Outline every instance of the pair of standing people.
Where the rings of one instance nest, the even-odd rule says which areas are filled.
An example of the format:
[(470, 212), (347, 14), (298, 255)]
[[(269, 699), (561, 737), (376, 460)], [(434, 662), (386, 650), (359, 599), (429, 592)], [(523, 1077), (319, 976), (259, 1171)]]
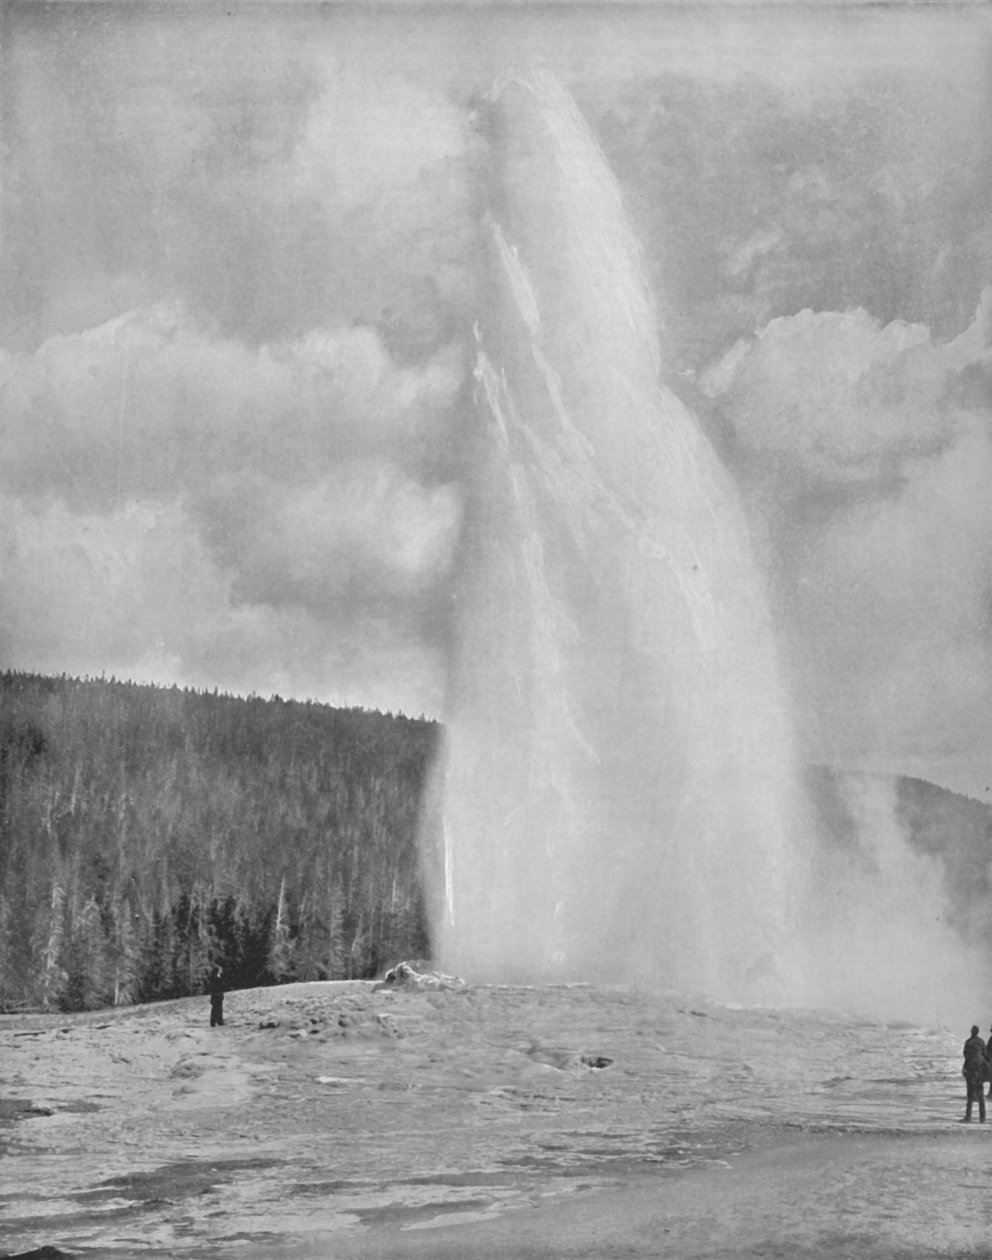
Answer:
[[(962, 1070), (967, 1086), (966, 1112), (962, 1122), (970, 1122), (972, 1118), (973, 1104), (977, 1101), (980, 1122), (986, 1122), (985, 1091), (985, 1084), (992, 1080), (992, 1066), (986, 1044), (979, 1034), (979, 1026), (972, 1026), (970, 1038), (964, 1043), (963, 1054), (964, 1060)], [(992, 1099), (992, 1088), (988, 1095)]]

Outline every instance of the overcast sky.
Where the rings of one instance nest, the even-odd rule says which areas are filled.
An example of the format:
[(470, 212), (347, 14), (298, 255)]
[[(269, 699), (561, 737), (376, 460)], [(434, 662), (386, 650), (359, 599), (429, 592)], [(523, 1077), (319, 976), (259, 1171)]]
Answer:
[(5, 5), (3, 10), (3, 235), (0, 262), (0, 666), (53, 673), (96, 674), (443, 715), (451, 571), (464, 509), (464, 437), (472, 431), (471, 333), (488, 300), (481, 229), (490, 183), (485, 142), (470, 117), (495, 76), (540, 56), (575, 94), (619, 179), (658, 301), (669, 382), (698, 414), (741, 489), (767, 579), (806, 754), (812, 760), (920, 775), (987, 800), (992, 761), (992, 292), (992, 180), (990, 24), (980, 8), (627, 9), (616, 7), (392, 9), (231, 3), (226, 5)]

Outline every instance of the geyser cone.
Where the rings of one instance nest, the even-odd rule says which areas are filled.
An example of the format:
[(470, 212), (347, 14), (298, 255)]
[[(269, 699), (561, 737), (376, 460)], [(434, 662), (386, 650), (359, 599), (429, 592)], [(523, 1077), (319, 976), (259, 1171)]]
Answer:
[(489, 121), (495, 169), (491, 201), (492, 299), (478, 331), (476, 439), (457, 593), (457, 654), (453, 663), (445, 756), (438, 770), (446, 869), (433, 932), (443, 965), (479, 979), (653, 979), (661, 985), (696, 985), (722, 997), (789, 997), (790, 907), (798, 877), (791, 734), (778, 679), (761, 582), (734, 487), (691, 414), (663, 384), (652, 302), (613, 177), (574, 103), (551, 77), (539, 72), (497, 87)]

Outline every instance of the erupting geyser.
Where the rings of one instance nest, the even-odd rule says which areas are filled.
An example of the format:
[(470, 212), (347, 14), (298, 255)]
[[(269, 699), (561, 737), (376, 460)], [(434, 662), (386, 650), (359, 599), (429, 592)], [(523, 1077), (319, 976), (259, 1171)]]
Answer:
[(444, 756), (437, 770), (443, 887), (437, 890), (434, 931), (438, 962), (473, 978), (640, 980), (703, 988), (717, 997), (783, 999), (794, 996), (792, 916), (805, 865), (797, 820), (795, 758), (763, 590), (736, 490), (693, 416), (664, 384), (653, 305), (614, 179), (575, 104), (552, 78), (540, 71), (497, 85), (488, 121), (495, 171), (489, 209), (493, 291), (478, 330), (475, 445), (457, 589), (457, 633)]

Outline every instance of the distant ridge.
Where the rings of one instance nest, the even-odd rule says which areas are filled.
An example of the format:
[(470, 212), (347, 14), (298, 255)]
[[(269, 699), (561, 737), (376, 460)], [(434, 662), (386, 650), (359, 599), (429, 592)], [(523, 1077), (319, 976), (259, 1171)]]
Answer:
[(429, 723), (434, 721), (422, 713), (418, 716), (388, 709), (358, 705), (335, 704), (312, 697), (284, 697), (277, 693), (261, 694), (254, 692), (232, 692), (213, 687), (158, 683), (150, 681), (121, 678), (103, 673), (96, 675), (85, 674), (77, 675), (64, 672), (57, 674), (44, 674), (28, 670), (8, 669), (0, 671), (5, 691), (10, 685), (16, 688), (19, 679), (25, 686), (41, 685), (50, 688), (57, 684), (79, 687), (99, 685), (168, 694), (198, 697), (208, 697), (222, 701), (286, 705), (329, 710), (337, 712), (369, 714), (386, 718)]
[(848, 845), (857, 844), (856, 829), (844, 799), (843, 784), (858, 781), (886, 782), (892, 785), (894, 806), (893, 818), (911, 850), (939, 860), (943, 864), (952, 913), (963, 936), (992, 943), (992, 805), (916, 777), (856, 771), (841, 771), (813, 764), (806, 770), (806, 784), (821, 838), (833, 844)]

